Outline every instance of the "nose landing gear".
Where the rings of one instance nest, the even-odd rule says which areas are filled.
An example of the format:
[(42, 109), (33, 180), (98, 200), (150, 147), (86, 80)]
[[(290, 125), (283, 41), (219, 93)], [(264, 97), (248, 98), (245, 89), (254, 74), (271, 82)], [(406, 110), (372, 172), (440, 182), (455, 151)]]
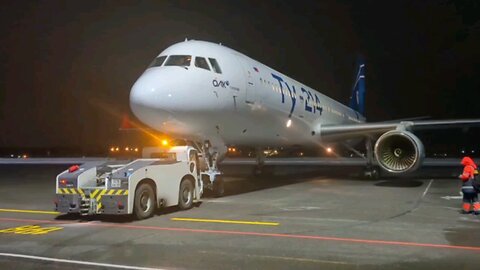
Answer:
[(224, 187), (224, 183), (221, 172), (218, 168), (218, 163), (219, 153), (213, 151), (210, 141), (206, 140), (202, 147), (204, 160), (207, 167), (206, 171), (202, 173), (202, 179), (206, 185), (206, 188), (210, 189), (215, 197), (220, 197), (224, 195), (225, 191)]

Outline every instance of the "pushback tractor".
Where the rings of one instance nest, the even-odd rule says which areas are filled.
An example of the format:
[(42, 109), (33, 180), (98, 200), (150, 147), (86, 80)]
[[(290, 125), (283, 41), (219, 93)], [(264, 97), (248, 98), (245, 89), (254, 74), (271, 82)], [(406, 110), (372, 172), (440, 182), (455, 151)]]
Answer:
[(203, 173), (200, 168), (198, 151), (194, 147), (188, 146), (175, 146), (162, 153), (156, 158), (138, 159), (126, 164), (119, 164), (115, 161), (88, 162), (79, 166), (75, 165), (56, 176), (56, 195), (55, 204), (57, 212), (87, 215), (103, 214), (116, 215), (123, 215), (132, 214), (139, 219), (144, 219), (152, 216), (157, 208), (163, 207), (178, 206), (181, 210), (191, 208), (195, 202), (199, 201), (203, 193), (204, 183), (202, 179)]

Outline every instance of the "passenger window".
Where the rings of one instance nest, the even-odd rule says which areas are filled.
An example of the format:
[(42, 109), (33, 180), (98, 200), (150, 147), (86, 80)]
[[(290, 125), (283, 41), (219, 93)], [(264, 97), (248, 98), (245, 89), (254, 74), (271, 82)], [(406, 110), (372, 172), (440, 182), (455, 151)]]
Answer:
[(171, 55), (167, 60), (165, 64), (165, 66), (190, 66), (191, 60), (191, 56), (189, 55)]
[(217, 59), (212, 58), (208, 58), (213, 70), (214, 70), (214, 72), (221, 74), (222, 72), (218, 63), (216, 60)]
[(210, 70), (210, 69), (207, 62), (205, 58), (201, 57), (196, 57), (195, 60), (195, 66), (203, 69)]
[(162, 65), (164, 62), (167, 56), (160, 56), (156, 58), (152, 61), (152, 63), (147, 67), (149, 68), (153, 67), (157, 67), (162, 66)]

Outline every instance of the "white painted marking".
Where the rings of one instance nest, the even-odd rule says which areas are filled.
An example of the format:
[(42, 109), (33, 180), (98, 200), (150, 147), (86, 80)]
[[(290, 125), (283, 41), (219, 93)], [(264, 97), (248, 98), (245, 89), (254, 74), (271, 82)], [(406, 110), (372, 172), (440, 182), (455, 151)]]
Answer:
[(134, 266), (122, 265), (102, 263), (83, 261), (71, 260), (54, 258), (46, 257), (35, 256), (20, 254), (4, 253), (0, 253), (0, 256), (20, 258), (35, 260), (55, 262), (74, 264), (94, 266), (105, 267), (120, 269), (143, 270), (163, 270), (159, 268), (138, 267)]
[(455, 199), (461, 199), (464, 197), (462, 196), (444, 196), (440, 198), (448, 200)]
[(299, 206), (297, 207), (290, 207), (280, 208), (281, 210), (286, 211), (294, 211), (317, 210), (328, 209), (326, 208), (319, 207), (313, 206)]
[[(263, 255), (253, 254), (246, 254), (243, 256), (265, 259), (273, 259), (287, 261), (306, 262), (313, 263), (332, 264), (347, 265), (351, 265), (353, 264), (347, 262), (341, 261), (336, 261), (324, 260), (305, 258), (298, 257), (274, 256)], [(225, 255), (229, 255), (230, 253), (223, 252), (205, 251), (199, 251), (200, 253), (207, 254)]]
[(426, 195), (434, 180), (435, 179), (431, 179), (429, 183), (422, 196), (422, 200)]
[(271, 216), (265, 215), (267, 216), (262, 215), (263, 218), (279, 219), (284, 220), (295, 220), (300, 221), (298, 220), (307, 221), (312, 221), (317, 223), (320, 222), (335, 222), (346, 223), (344, 222), (357, 223), (366, 222), (366, 220), (343, 219), (325, 218), (302, 217), (298, 217), (278, 216)]

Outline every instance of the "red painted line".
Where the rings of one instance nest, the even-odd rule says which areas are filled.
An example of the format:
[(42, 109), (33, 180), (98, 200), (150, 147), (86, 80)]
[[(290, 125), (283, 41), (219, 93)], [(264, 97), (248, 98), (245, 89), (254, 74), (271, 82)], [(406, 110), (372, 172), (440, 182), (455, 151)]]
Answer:
[(480, 252), (480, 247), (472, 246), (463, 246), (439, 244), (408, 242), (396, 241), (376, 240), (349, 238), (331, 237), (325, 236), (305, 235), (293, 234), (271, 233), (248, 232), (242, 231), (214, 230), (162, 227), (153, 226), (131, 225), (106, 223), (86, 223), (70, 221), (58, 221), (44, 220), (26, 219), (4, 218), (0, 218), (0, 221), (9, 222), (33, 223), (54, 224), (79, 224), (87, 226), (132, 229), (146, 230), (167, 231), (179, 232), (202, 233), (217, 234), (234, 235), (253, 236), (268, 237), (283, 238), (300, 239), (317, 240), (330, 241), (365, 244), (382, 245), (402, 246), (450, 249), (475, 251)]

